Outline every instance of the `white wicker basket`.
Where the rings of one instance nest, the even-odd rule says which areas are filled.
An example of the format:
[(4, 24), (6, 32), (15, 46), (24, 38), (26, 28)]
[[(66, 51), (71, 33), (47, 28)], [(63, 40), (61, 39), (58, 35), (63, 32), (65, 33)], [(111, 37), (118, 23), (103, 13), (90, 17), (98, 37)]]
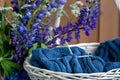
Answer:
[[(29, 60), (31, 56), (27, 58), (26, 59), (24, 63), (24, 68), (28, 73), (29, 77), (30, 75), (31, 80), (120, 80), (120, 68), (111, 70), (105, 73), (106, 72), (94, 73), (88, 73), (90, 74), (86, 73), (80, 73), (74, 74), (70, 73), (56, 72), (44, 69), (42, 69), (35, 67), (31, 65), (30, 66)], [(82, 44), (69, 45), (72, 46), (76, 46), (80, 47), (84, 49), (89, 53), (94, 52), (98, 46), (100, 44), (98, 43), (80, 43)]]

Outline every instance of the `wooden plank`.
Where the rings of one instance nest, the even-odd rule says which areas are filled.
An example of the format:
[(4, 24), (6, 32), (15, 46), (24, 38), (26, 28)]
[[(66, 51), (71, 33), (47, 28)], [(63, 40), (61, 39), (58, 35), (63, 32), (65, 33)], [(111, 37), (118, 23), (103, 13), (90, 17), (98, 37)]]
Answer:
[(115, 5), (114, 0), (101, 0), (101, 7), (100, 5), (101, 10), (100, 23), (99, 32), (100, 30), (99, 37), (99, 41), (102, 42), (109, 39), (113, 39), (118, 37), (119, 36), (119, 32), (120, 28), (118, 27), (120, 27), (119, 22), (119, 13)]
[(5, 1), (1, 0), (0, 1), (0, 6), (3, 6), (3, 2)]

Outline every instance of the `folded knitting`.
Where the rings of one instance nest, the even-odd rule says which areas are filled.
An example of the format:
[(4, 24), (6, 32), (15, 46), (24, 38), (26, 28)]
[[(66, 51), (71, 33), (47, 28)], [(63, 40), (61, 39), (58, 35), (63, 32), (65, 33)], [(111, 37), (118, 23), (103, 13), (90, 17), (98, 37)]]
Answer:
[(104, 68), (105, 63), (104, 62), (100, 57), (94, 56), (89, 56), (91, 57), (78, 58), (79, 62), (80, 63), (84, 73), (89, 73), (102, 72)]
[(68, 48), (69, 47), (56, 47), (58, 48), (49, 49), (45, 49), (41, 48), (33, 50), (32, 52), (32, 56), (30, 60), (30, 63), (34, 66), (41, 68), (49, 69), (50, 70), (62, 72), (73, 73), (81, 73), (85, 72), (83, 73), (87, 72), (85, 73), (98, 72), (103, 71), (104, 61), (102, 59), (95, 56), (93, 56), (85, 58), (78, 58), (78, 56), (80, 56), (87, 55), (87, 54), (83, 49), (76, 47), (71, 47), (71, 49), (73, 53), (73, 56), (70, 52)]
[(106, 72), (113, 69), (118, 68), (120, 68), (120, 62), (107, 62), (104, 67), (104, 72)]
[(97, 50), (95, 54), (96, 55), (100, 57), (106, 62), (120, 62), (120, 38), (118, 38), (114, 40), (108, 40), (100, 44), (100, 45)]
[[(77, 60), (71, 55), (69, 50), (68, 47), (59, 47), (51, 49), (46, 48), (48, 49), (41, 48), (34, 50), (33, 49), (31, 60), (30, 58), (30, 63), (34, 66), (47, 69), (55, 71), (66, 72), (67, 72), (71, 73), (72, 71), (71, 67), (74, 68), (74, 66), (71, 66), (70, 63), (75, 62), (75, 64)], [(86, 54), (86, 52), (84, 50), (80, 49), (77, 47), (71, 47), (71, 49), (73, 53), (74, 54), (78, 56), (81, 55)], [(81, 68), (80, 70), (82, 70)]]
[(120, 68), (120, 38), (119, 38), (112, 40), (108, 40), (102, 43), (101, 43), (96, 52), (95, 55), (101, 57), (106, 63), (104, 67), (104, 70), (105, 72), (115, 68)]

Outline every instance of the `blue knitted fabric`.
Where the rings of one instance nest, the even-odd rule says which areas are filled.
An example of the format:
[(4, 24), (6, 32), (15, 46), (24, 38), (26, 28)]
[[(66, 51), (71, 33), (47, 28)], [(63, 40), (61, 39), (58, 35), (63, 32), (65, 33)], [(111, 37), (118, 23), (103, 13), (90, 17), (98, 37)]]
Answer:
[(120, 38), (118, 38), (114, 40), (109, 40), (102, 43), (100, 45), (97, 50), (95, 54), (96, 55), (100, 57), (106, 62), (120, 62)]
[(96, 52), (95, 55), (101, 57), (106, 63), (104, 67), (104, 70), (105, 72), (115, 68), (120, 68), (120, 38), (119, 38), (112, 40), (108, 40), (102, 43), (101, 43)]
[(91, 57), (78, 58), (79, 62), (80, 63), (84, 73), (89, 73), (102, 72), (104, 68), (105, 63), (104, 62), (100, 57), (94, 56), (89, 56)]
[(111, 70), (111, 69), (120, 68), (120, 62), (107, 62), (104, 67), (104, 72)]
[(41, 68), (45, 68), (46, 69), (60, 72), (75, 73), (86, 73), (84, 72), (88, 73), (97, 72), (103, 71), (104, 63), (104, 61), (102, 59), (95, 56), (84, 58), (78, 58), (78, 56), (87, 55), (87, 54), (83, 49), (76, 47), (71, 47), (71, 49), (73, 53), (73, 55), (69, 53), (71, 52), (69, 51), (68, 47), (56, 47), (58, 48), (49, 49), (39, 48), (32, 51), (32, 56), (30, 60), (30, 63), (34, 66)]

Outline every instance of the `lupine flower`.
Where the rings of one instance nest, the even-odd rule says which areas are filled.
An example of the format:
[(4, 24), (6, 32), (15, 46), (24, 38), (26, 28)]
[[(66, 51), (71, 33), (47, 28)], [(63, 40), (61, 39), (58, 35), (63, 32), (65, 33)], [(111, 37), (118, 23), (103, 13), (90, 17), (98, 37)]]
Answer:
[(54, 8), (58, 8), (58, 4), (57, 3), (52, 1), (53, 2), (50, 2), (51, 7)]
[(61, 39), (60, 43), (62, 46), (65, 42), (64, 36), (60, 36), (62, 37), (59, 39)]
[(34, 3), (29, 6), (28, 7), (29, 10), (35, 9), (37, 7), (35, 3)]
[[(61, 43), (63, 44), (65, 40), (66, 40), (67, 40), (69, 43), (72, 39), (71, 35), (72, 33), (68, 31), (75, 31), (75, 39), (79, 39), (80, 37), (80, 30), (79, 30), (80, 28), (84, 29), (86, 35), (88, 36), (90, 35), (90, 31), (92, 28), (92, 30), (94, 29), (96, 25), (96, 21), (98, 16), (98, 9), (96, 1), (94, 1), (95, 6), (91, 7), (87, 6), (83, 6), (83, 8), (80, 12), (80, 14), (78, 20), (75, 24), (71, 23), (71, 22), (67, 24), (63, 27), (54, 28), (53, 31), (52, 35), (51, 35), (50, 31), (51, 30), (47, 28), (43, 20), (46, 15), (47, 15), (47, 11), (49, 12), (53, 8), (58, 8), (60, 3), (62, 5), (66, 3), (66, 0), (58, 0), (50, 1), (44, 10), (43, 9), (38, 11), (37, 12), (35, 16), (34, 14), (34, 21), (32, 25), (31, 23), (32, 27), (31, 30), (27, 30), (26, 25), (29, 19), (32, 15), (32, 11), (37, 8), (38, 4), (42, 3), (42, 0), (37, 0), (36, 3), (29, 3), (29, 5), (26, 10), (25, 12), (26, 12), (22, 19), (20, 24), (19, 25), (17, 30), (20, 32), (17, 34), (21, 34), (21, 37), (20, 38), (16, 37), (18, 39), (13, 38), (13, 44), (16, 45), (25, 45), (25, 43), (28, 47), (28, 48), (32, 47), (33, 43), (36, 42), (40, 42), (45, 43), (51, 45), (56, 44), (55, 41), (53, 41), (56, 39), (60, 37), (61, 38)], [(48, 41), (50, 38), (50, 36), (55, 36), (56, 36), (55, 39), (54, 38), (54, 37), (53, 38), (53, 40)], [(61, 37), (59, 36), (61, 35), (65, 35), (63, 34), (67, 34), (67, 35), (66, 39), (64, 39), (66, 37)], [(86, 2), (91, 3), (91, 0), (87, 0)], [(42, 29), (43, 25), (45, 27), (43, 31)], [(31, 33), (31, 35), (28, 35), (29, 33), (30, 31)], [(16, 3), (15, 0), (14, 3)], [(34, 36), (31, 36), (33, 35), (34, 33)]]
[(12, 5), (13, 4), (17, 4), (18, 3), (17, 0), (11, 0)]
[(25, 28), (24, 24), (21, 23), (18, 27), (18, 29), (17, 29), (22, 36), (26, 31), (26, 26)]
[(60, 4), (64, 5), (67, 1), (65, 0), (58, 0)]
[(66, 40), (67, 42), (71, 42), (73, 38), (72, 37), (72, 32), (68, 32), (67, 35), (67, 39)]
[(80, 30), (76, 30), (78, 31), (75, 31), (75, 39), (80, 39)]
[(41, 0), (37, 0), (36, 3), (37, 6), (43, 1)]
[[(56, 42), (56, 39), (60, 39), (60, 44), (63, 45), (65, 44), (65, 41), (69, 42), (73, 40), (72, 34), (74, 34), (74, 38), (76, 39), (80, 39), (80, 31), (82, 28), (84, 32), (85, 30), (85, 34), (88, 36), (90, 35), (90, 31), (95, 29), (96, 25), (96, 21), (98, 17), (99, 9), (98, 5), (100, 4), (95, 0), (86, 0), (87, 3), (91, 5), (92, 3), (92, 6), (86, 6), (84, 5), (80, 11), (79, 18), (78, 16), (77, 22), (73, 23), (72, 22), (68, 22), (66, 25), (62, 26), (61, 25), (52, 29), (51, 30), (50, 19), (50, 15), (47, 15), (48, 11), (50, 14), (52, 11), (52, 9), (58, 9), (60, 6), (65, 4), (67, 0), (52, 0), (48, 1), (44, 0), (37, 0), (33, 1), (25, 0), (20, 4), (18, 6), (18, 2), (17, 0), (13, 0), (10, 2), (16, 6), (13, 7), (15, 12), (20, 12), (21, 8), (24, 4), (28, 4), (28, 5), (25, 10), (23, 10), (22, 18), (21, 18), (17, 28), (12, 28), (11, 31), (11, 38), (12, 44), (15, 48), (13, 55), (14, 61), (22, 65), (25, 58), (28, 53), (29, 49), (33, 46), (34, 43), (39, 43), (39, 44), (43, 43), (45, 44), (49, 47), (54, 47), (58, 45)], [(42, 6), (43, 4), (45, 6)], [(74, 33), (71, 32), (74, 31)], [(42, 2), (42, 5), (41, 4)]]

